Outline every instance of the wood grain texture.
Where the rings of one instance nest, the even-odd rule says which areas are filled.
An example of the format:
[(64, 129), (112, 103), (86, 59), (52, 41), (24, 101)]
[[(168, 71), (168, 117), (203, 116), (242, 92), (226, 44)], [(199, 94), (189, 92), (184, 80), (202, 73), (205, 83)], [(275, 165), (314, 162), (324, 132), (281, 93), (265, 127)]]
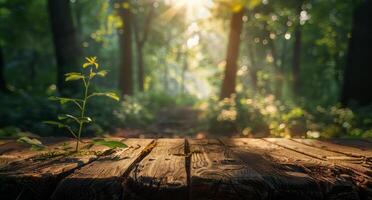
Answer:
[[(97, 159), (97, 155), (108, 150), (108, 148), (103, 146), (94, 146), (88, 150), (80, 150), (82, 152), (75, 154), (63, 154), (54, 156), (46, 155), (38, 158), (23, 160), (25, 161), (9, 164), (0, 171), (0, 184), (1, 182), (0, 192), (4, 197), (6, 199), (48, 199), (58, 183), (62, 178), (70, 173), (77, 168), (78, 168)], [(69, 142), (68, 145), (74, 148), (75, 142)], [(84, 145), (88, 144), (83, 144), (81, 149), (84, 149)]]
[(253, 199), (269, 199), (270, 195), (269, 192), (272, 188), (272, 186), (266, 182), (263, 176), (240, 159), (229, 149), (224, 146), (218, 140), (210, 139), (208, 140), (188, 140), (191, 154), (191, 181), (190, 185), (191, 193), (191, 199), (199, 200), (200, 199)]
[(339, 199), (359, 199), (358, 189), (351, 179), (349, 174), (345, 174), (349, 171), (342, 170), (327, 162), (287, 149), (260, 139), (255, 139), (241, 138), (239, 139), (227, 139), (221, 140), (227, 145), (241, 158), (249, 165), (262, 174), (274, 186), (274, 191), (270, 198), (277, 199)]
[(187, 177), (185, 165), (186, 160), (185, 157), (185, 139), (158, 139), (154, 147), (148, 155), (140, 162), (136, 166), (129, 175), (124, 190), (124, 199), (141, 199), (148, 200), (159, 199), (157, 200), (166, 199), (187, 199)]
[(343, 154), (349, 156), (353, 157), (366, 158), (371, 158), (372, 156), (372, 143), (370, 144), (365, 142), (361, 140), (359, 141), (355, 141), (346, 139), (338, 140), (326, 140), (306, 139), (291, 139), (294, 141), (305, 144), (310, 146), (327, 150)]
[(51, 137), (49, 138), (42, 138), (40, 139), (43, 144), (47, 146), (47, 148), (43, 150), (39, 151), (31, 151), (29, 145), (23, 144), (20, 143), (15, 140), (8, 141), (4, 143), (4, 144), (0, 146), (0, 169), (4, 167), (13, 163), (22, 161), (51, 151), (58, 151), (61, 145), (66, 142), (71, 141), (70, 139), (66, 138), (59, 138)]
[(131, 147), (124, 149), (112, 149), (102, 146), (94, 146), (87, 150), (88, 144), (83, 142), (81, 152), (76, 154), (62, 150), (67, 147), (74, 148), (74, 141), (69, 141), (63, 148), (59, 145), (65, 141), (42, 138), (49, 146), (47, 150), (39, 152), (30, 151), (28, 147), (12, 141), (7, 141), (0, 145), (0, 164), (2, 158), (4, 164), (0, 171), (0, 199), (51, 199), (55, 200), (66, 199), (108, 199), (143, 200), (172, 199), (218, 200), (226, 199), (230, 200), (241, 199), (295, 200), (299, 199), (308, 200), (312, 199), (349, 200), (372, 200), (372, 188), (370, 155), (371, 151), (371, 142), (364, 140), (329, 140), (325, 141), (294, 139), (274, 139), (270, 138), (260, 139), (241, 138), (231, 139), (205, 139), (201, 140), (189, 139), (134, 139), (110, 138), (110, 140), (122, 141)]
[(336, 165), (348, 168), (363, 176), (367, 177), (371, 177), (372, 173), (371, 169), (362, 165), (365, 161), (361, 158), (349, 156), (345, 155), (346, 154), (336, 152), (314, 147), (297, 142), (290, 140), (286, 139), (272, 138), (267, 138), (265, 140), (286, 148), (290, 149), (311, 157), (330, 162)]
[(124, 175), (133, 165), (139, 159), (146, 153), (146, 151), (155, 140), (150, 139), (127, 139), (123, 141), (129, 147), (124, 149), (118, 149), (113, 153), (109, 155), (101, 157), (95, 161), (81, 168), (63, 179), (57, 187), (51, 199), (59, 200), (66, 199), (78, 199), (82, 200), (89, 199), (111, 199), (113, 200), (122, 198), (122, 184), (124, 180)]

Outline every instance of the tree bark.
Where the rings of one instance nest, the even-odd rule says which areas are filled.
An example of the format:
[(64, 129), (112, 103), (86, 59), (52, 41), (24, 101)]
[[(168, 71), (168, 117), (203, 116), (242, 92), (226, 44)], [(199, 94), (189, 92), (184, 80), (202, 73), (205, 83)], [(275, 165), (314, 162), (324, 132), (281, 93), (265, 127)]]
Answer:
[(5, 78), (4, 73), (5, 67), (5, 63), (2, 50), (2, 48), (0, 45), (0, 90), (1, 92), (5, 92), (9, 91), (7, 90)]
[(252, 43), (250, 43), (248, 47), (249, 54), (251, 62), (251, 64), (249, 72), (251, 80), (252, 86), (253, 91), (256, 92), (258, 91), (258, 87), (257, 70), (257, 63), (255, 58), (254, 47)]
[[(275, 90), (274, 88), (276, 98), (279, 99), (280, 99), (282, 95), (283, 79), (283, 74), (281, 68), (281, 67), (278, 62), (279, 59), (278, 56), (277, 50), (274, 39), (269, 39), (269, 46), (273, 59), (273, 65), (275, 69)], [(267, 32), (267, 37), (270, 38), (270, 32)]]
[(181, 74), (181, 87), (180, 94), (185, 94), (186, 90), (185, 86), (186, 78), (186, 73), (189, 67), (188, 58), (188, 54), (187, 49), (184, 53), (184, 58), (183, 62), (184, 61)]
[(372, 87), (372, 80), (371, 76), (372, 72), (372, 61), (371, 57), (372, 47), (372, 20), (370, 20), (372, 17), (372, 0), (366, 0), (358, 7), (354, 11), (353, 21), (352, 36), (349, 41), (348, 54), (346, 66), (344, 73), (343, 90), (342, 88), (341, 102), (345, 107), (354, 103), (361, 105), (368, 105), (372, 103), (372, 93), (370, 92)]
[(232, 95), (231, 94), (235, 93), (236, 80), (237, 66), (237, 62), (239, 55), (240, 40), (240, 36), (242, 31), (243, 22), (242, 18), (244, 13), (244, 8), (240, 11), (235, 13), (234, 12), (231, 19), (230, 30), (228, 45), (226, 61), (226, 65), (224, 75), (224, 77), (221, 89), (220, 99), (228, 98)]
[(146, 18), (144, 24), (142, 37), (141, 35), (137, 23), (133, 23), (134, 33), (136, 41), (137, 53), (138, 76), (138, 83), (139, 91), (143, 92), (144, 90), (144, 78), (145, 74), (143, 54), (143, 50), (148, 37), (149, 32), (154, 13), (154, 8), (153, 4), (151, 4), (149, 12)]
[(133, 89), (132, 54), (132, 32), (131, 17), (130, 8), (126, 8), (122, 5), (129, 3), (129, 0), (117, 0), (121, 6), (118, 10), (119, 15), (123, 21), (124, 27), (118, 30), (119, 38), (119, 43), (121, 54), (120, 58), (119, 87), (123, 95), (133, 95)]
[(57, 87), (61, 93), (67, 93), (76, 92), (77, 88), (77, 84), (70, 82), (64, 82), (64, 74), (69, 72), (73, 72), (78, 70), (79, 61), (81, 56), (81, 49), (78, 42), (76, 31), (74, 26), (73, 21), (70, 4), (70, 0), (48, 0), (50, 20), (54, 44), (57, 64)]
[(298, 24), (295, 30), (294, 39), (293, 57), (292, 60), (292, 73), (293, 83), (292, 81), (293, 87), (293, 92), (295, 95), (299, 95), (300, 91), (300, 69), (301, 49), (301, 45), (302, 33), (301, 29), (300, 24)]

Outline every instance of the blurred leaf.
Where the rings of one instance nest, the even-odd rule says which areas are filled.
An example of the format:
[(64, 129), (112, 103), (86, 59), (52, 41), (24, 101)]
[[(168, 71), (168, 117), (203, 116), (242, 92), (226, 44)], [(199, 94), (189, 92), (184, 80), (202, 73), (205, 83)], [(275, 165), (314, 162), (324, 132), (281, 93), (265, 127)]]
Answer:
[(82, 100), (78, 99), (68, 98), (58, 97), (49, 97), (49, 100), (57, 101), (61, 102), (59, 103), (62, 104), (62, 105), (66, 103), (71, 102), (77, 103), (78, 102)]
[(121, 142), (117, 141), (112, 141), (101, 139), (99, 140), (93, 140), (93, 142), (92, 143), (96, 145), (101, 145), (111, 148), (125, 148), (129, 147), (125, 144)]
[(64, 115), (59, 115), (58, 118), (60, 120), (68, 119), (72, 119), (78, 123), (80, 123), (80, 120), (76, 117), (72, 115), (68, 114), (62, 114)]
[(82, 122), (87, 123), (92, 122), (92, 119), (89, 117), (85, 117), (77, 119)]
[(94, 72), (90, 72), (89, 77), (91, 79), (93, 78), (98, 74)]
[(77, 72), (69, 72), (71, 73), (66, 73), (65, 76), (78, 75), (83, 75), (81, 73)]
[(72, 81), (77, 80), (84, 79), (84, 76), (79, 73), (71, 73), (64, 75), (66, 76), (65, 81)]
[(44, 121), (43, 123), (56, 126), (59, 128), (63, 128), (67, 126), (66, 125), (62, 123), (54, 121)]
[(31, 149), (34, 150), (41, 150), (46, 148), (42, 143), (42, 142), (34, 138), (35, 139), (32, 139), (28, 137), (22, 137), (18, 139), (17, 142), (29, 145), (31, 145)]
[(97, 75), (103, 77), (105, 77), (107, 75), (107, 71), (106, 70), (102, 70), (98, 72), (97, 71)]
[(99, 68), (99, 64), (97, 62), (97, 57), (86, 57), (85, 59), (89, 62), (85, 63), (84, 63), (82, 67), (85, 68), (87, 68), (89, 66), (94, 65), (97, 70)]
[(232, 6), (232, 10), (235, 14), (236, 13), (240, 12), (243, 8), (243, 5), (241, 4), (235, 4)]
[(110, 92), (106, 92), (108, 93), (93, 93), (88, 97), (99, 96), (105, 96), (115, 100), (118, 101), (120, 100), (120, 98), (116, 93)]
[(247, 8), (252, 9), (259, 5), (261, 2), (261, 0), (244, 0), (246, 1), (245, 6), (246, 4)]

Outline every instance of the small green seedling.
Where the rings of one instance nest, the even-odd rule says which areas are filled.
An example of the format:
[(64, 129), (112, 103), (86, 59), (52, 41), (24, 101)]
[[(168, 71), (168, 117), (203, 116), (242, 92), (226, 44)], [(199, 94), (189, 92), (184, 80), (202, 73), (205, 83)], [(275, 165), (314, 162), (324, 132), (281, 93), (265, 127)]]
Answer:
[[(69, 103), (72, 103), (79, 112), (80, 114), (79, 116), (75, 116), (71, 114), (63, 114), (58, 116), (58, 121), (45, 121), (46, 124), (57, 126), (59, 128), (63, 128), (67, 130), (76, 140), (76, 147), (75, 149), (78, 153), (79, 149), (79, 142), (81, 142), (81, 134), (83, 130), (85, 124), (91, 123), (92, 119), (86, 115), (87, 105), (89, 99), (96, 96), (104, 96), (112, 99), (116, 101), (120, 100), (117, 94), (111, 92), (101, 93), (89, 93), (89, 88), (92, 80), (98, 77), (106, 77), (107, 71), (103, 70), (99, 70), (99, 65), (96, 57), (90, 57), (85, 59), (88, 61), (82, 65), (83, 71), (82, 73), (77, 72), (73, 72), (65, 74), (65, 81), (81, 81), (84, 88), (84, 93), (81, 99), (61, 97), (50, 97), (51, 101), (52, 100), (58, 101), (61, 105)], [(124, 144), (119, 142), (113, 141), (102, 140), (102, 142), (94, 141), (93, 140), (93, 144), (98, 144), (107, 146), (111, 148), (117, 148), (115, 147), (123, 148), (128, 147)], [(70, 121), (76, 123), (78, 128), (74, 128), (67, 123)]]

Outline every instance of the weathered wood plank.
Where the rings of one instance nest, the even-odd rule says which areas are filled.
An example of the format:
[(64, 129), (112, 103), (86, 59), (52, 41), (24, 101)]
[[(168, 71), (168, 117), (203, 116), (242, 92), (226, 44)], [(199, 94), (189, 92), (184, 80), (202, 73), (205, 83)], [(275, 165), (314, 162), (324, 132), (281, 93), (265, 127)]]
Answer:
[(132, 171), (129, 175), (126, 184), (125, 182), (124, 199), (142, 199), (147, 200), (160, 199), (158, 200), (167, 199), (187, 199), (187, 177), (185, 165), (185, 139), (160, 139), (156, 141), (156, 145), (152, 150)]
[(8, 139), (0, 139), (0, 149), (2, 145), (10, 142), (14, 140)]
[[(4, 155), (16, 153), (20, 152), (24, 152), (29, 151), (30, 146), (28, 145), (17, 142), (17, 140), (1, 140), (0, 151), (0, 155)], [(43, 144), (48, 145), (52, 145), (56, 143), (65, 141), (69, 140), (69, 138), (55, 137), (46, 137), (44, 138), (39, 138), (39, 139)]]
[(191, 193), (191, 199), (199, 200), (200, 199), (228, 199), (232, 200), (239, 199), (269, 199), (272, 186), (265, 181), (263, 176), (246, 164), (217, 140), (210, 139), (212, 140), (188, 140), (191, 154), (191, 181), (190, 185)]
[(309, 156), (322, 160), (331, 162), (336, 165), (348, 168), (363, 176), (370, 177), (372, 173), (371, 169), (362, 165), (365, 161), (361, 158), (348, 156), (344, 154), (326, 150), (306, 145), (301, 143), (286, 139), (272, 138), (267, 138), (265, 140), (286, 148), (290, 149)]
[(62, 147), (64, 143), (71, 142), (72, 139), (68, 138), (58, 138), (52, 137), (50, 138), (41, 138), (42, 143), (47, 146), (47, 148), (39, 151), (32, 151), (28, 145), (22, 144), (14, 140), (8, 142), (3, 145), (0, 146), (0, 169), (9, 165), (13, 163), (20, 162), (26, 159), (29, 159), (36, 156), (44, 154), (48, 152), (61, 150)]
[(77, 199), (81, 200), (88, 199), (111, 199), (113, 200), (122, 198), (122, 184), (124, 180), (124, 174), (133, 167), (133, 164), (144, 156), (147, 150), (151, 149), (151, 145), (155, 141), (151, 139), (127, 139), (123, 141), (129, 147), (124, 149), (118, 150), (114, 153), (106, 156), (101, 157), (95, 161), (83, 167), (66, 177), (60, 182), (52, 196), (52, 199), (57, 200), (68, 199)]
[[(372, 157), (372, 144), (368, 144), (371, 146), (366, 146), (365, 142), (361, 140), (358, 142), (350, 140), (327, 140), (305, 139), (291, 139), (293, 140), (307, 145), (310, 146), (327, 150), (339, 153), (353, 157), (358, 157), (362, 158), (363, 157), (365, 158)], [(359, 147), (355, 147), (358, 145), (359, 143)]]
[[(94, 146), (88, 150), (81, 150), (81, 152), (76, 154), (71, 153), (67, 154), (67, 153), (52, 155), (47, 154), (38, 158), (29, 159), (11, 164), (0, 170), (0, 193), (6, 199), (48, 199), (58, 183), (62, 178), (70, 173), (77, 168), (78, 168), (97, 159), (99, 155), (108, 150), (109, 148), (102, 146)], [(71, 142), (67, 144), (73, 148), (76, 142)], [(86, 144), (83, 144), (83, 149)]]
[(329, 163), (276, 145), (260, 139), (255, 139), (241, 138), (239, 139), (226, 139), (222, 142), (231, 147), (233, 151), (249, 165), (262, 174), (273, 185), (275, 192), (271, 195), (273, 199), (334, 199), (359, 199), (359, 195), (356, 186), (350, 178), (346, 171), (336, 167)]

